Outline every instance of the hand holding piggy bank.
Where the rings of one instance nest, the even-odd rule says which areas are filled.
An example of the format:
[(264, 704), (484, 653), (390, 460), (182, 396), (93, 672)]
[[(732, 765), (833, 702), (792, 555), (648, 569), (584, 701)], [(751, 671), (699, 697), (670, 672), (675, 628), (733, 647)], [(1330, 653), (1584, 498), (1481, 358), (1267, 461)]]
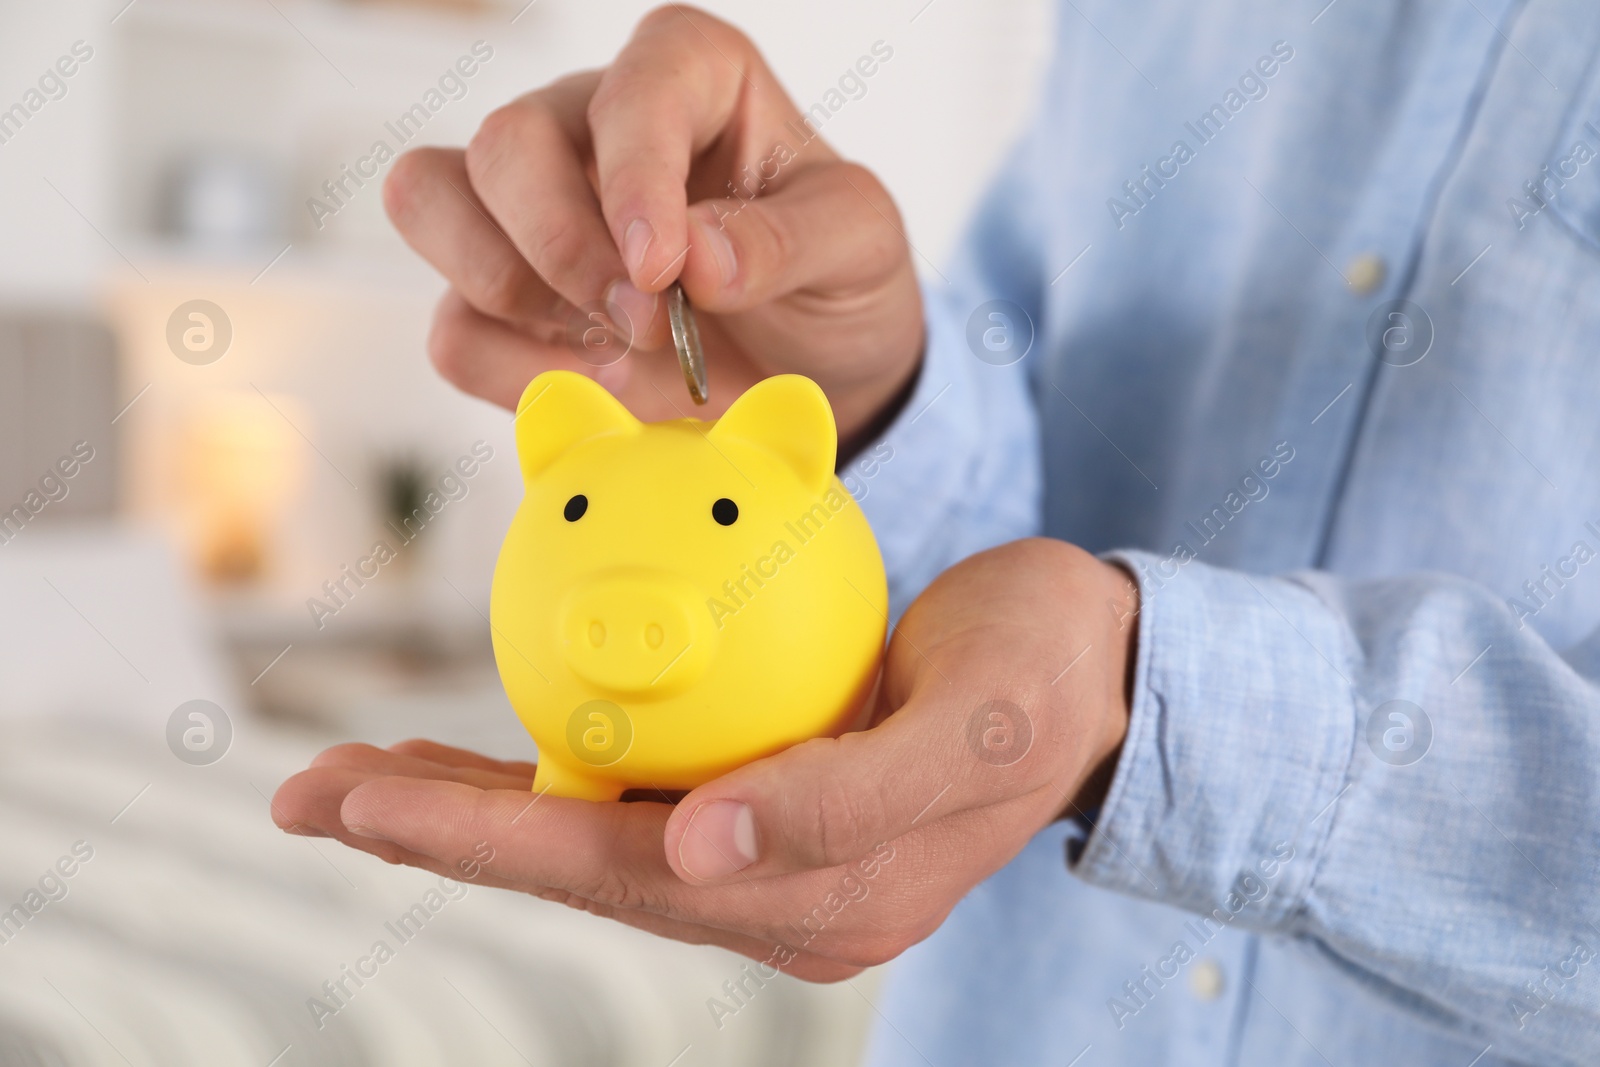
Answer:
[(492, 584), (491, 623), (496, 661), (511, 703), (540, 748), (535, 791), (612, 801), (628, 788), (688, 789), (808, 738), (842, 731), (863, 705), (875, 681), (886, 629), (887, 591), (882, 561), (866, 518), (834, 474), (837, 443), (833, 414), (819, 386), (799, 375), (771, 377), (750, 388), (715, 424), (689, 419), (642, 424), (603, 388), (575, 372), (550, 371), (531, 381), (516, 408), (516, 437), (526, 493), (503, 544)]

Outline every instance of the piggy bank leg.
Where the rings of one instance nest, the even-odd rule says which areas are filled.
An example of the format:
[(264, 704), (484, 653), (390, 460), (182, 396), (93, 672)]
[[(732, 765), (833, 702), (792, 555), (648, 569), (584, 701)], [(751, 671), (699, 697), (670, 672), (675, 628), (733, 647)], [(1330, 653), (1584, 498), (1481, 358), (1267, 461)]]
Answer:
[(532, 787), (534, 792), (541, 793), (547, 792), (552, 796), (601, 801), (614, 801), (619, 799), (624, 789), (623, 783), (577, 771), (549, 759), (541, 758), (537, 765), (536, 775)]

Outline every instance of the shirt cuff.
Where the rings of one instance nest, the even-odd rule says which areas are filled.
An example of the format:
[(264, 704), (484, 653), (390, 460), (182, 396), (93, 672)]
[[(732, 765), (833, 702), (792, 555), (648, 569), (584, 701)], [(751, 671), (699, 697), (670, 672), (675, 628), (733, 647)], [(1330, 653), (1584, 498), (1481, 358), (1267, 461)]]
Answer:
[(1106, 555), (1135, 574), (1141, 597), (1134, 688), (1128, 734), (1109, 792), (1086, 843), (1067, 854), (1071, 871), (1090, 884), (1262, 930), (1285, 927), (1308, 892), (1350, 770), (1356, 736), (1353, 647), (1338, 618), (1307, 588), (1293, 580), (1261, 578), (1142, 552), (1120, 551)]

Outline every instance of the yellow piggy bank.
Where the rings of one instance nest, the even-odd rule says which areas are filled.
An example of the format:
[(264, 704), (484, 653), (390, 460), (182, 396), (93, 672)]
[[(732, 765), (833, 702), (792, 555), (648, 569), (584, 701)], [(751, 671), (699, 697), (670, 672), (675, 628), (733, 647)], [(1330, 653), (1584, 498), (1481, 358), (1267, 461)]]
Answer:
[(834, 474), (837, 440), (832, 410), (818, 385), (799, 375), (774, 376), (752, 387), (714, 424), (692, 419), (643, 424), (601, 387), (579, 374), (552, 370), (533, 379), (519, 401), (514, 427), (526, 493), (504, 541), (492, 583), (491, 626), (497, 665), (510, 701), (540, 749), (534, 789), (560, 796), (612, 801), (629, 788), (688, 789), (808, 738), (842, 731), (861, 708), (875, 681), (886, 629), (888, 592), (881, 557), (865, 516)]

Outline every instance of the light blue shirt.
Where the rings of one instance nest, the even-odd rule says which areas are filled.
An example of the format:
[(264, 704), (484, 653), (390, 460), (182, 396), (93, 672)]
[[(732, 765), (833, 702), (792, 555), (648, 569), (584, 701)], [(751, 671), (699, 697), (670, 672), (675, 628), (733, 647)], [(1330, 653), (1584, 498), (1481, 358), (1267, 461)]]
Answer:
[(870, 1056), (874, 1065), (1435, 1065), (1600, 1064), (1600, 200), (1600, 7), (1591, 0), (1142, 0), (1078, 0), (1061, 7), (1059, 48), (1032, 127), (985, 201), (963, 252), (927, 285), (929, 341), (916, 391), (866, 469), (847, 468), (881, 539), (899, 609), (942, 568), (981, 548), (1040, 531), (1119, 558), (1138, 574), (1143, 596), (1131, 726), (1113, 785), (1094, 826), (1053, 825), (894, 966)]

